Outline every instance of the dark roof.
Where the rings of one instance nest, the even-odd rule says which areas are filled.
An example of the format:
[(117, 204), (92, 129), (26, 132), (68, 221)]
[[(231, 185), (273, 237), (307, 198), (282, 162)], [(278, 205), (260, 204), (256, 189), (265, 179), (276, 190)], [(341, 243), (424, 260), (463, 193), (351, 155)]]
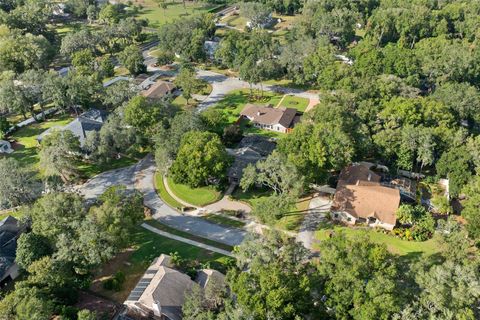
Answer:
[(276, 146), (276, 143), (269, 139), (261, 136), (255, 135), (251, 135), (243, 138), (236, 149), (229, 150), (229, 154), (234, 157), (234, 161), (232, 165), (229, 169), (227, 175), (231, 178), (241, 179), (243, 174), (243, 170), (250, 164), (254, 165), (257, 162), (265, 158), (272, 153)]
[(80, 116), (87, 119), (103, 123), (106, 121), (108, 115), (106, 111), (93, 108), (81, 114)]
[(279, 124), (286, 128), (290, 128), (291, 127), (297, 113), (297, 109), (281, 107), (276, 108), (265, 106), (259, 106), (251, 104), (247, 104), (240, 114), (242, 116), (244, 116), (251, 120), (252, 122), (257, 123), (264, 125), (274, 125)]
[(100, 122), (92, 120), (79, 116), (71, 122), (65, 126), (62, 130), (68, 130), (72, 132), (76, 136), (79, 138), (80, 144), (82, 146), (84, 145), (87, 135), (90, 132), (96, 131), (100, 131), (103, 124)]
[(243, 138), (239, 143), (238, 148), (243, 148), (248, 147), (258, 153), (264, 157), (268, 156), (276, 147), (276, 143), (272, 140), (268, 138), (258, 135), (248, 135)]
[(24, 229), (18, 224), (18, 220), (13, 217), (9, 216), (0, 221), (0, 281), (4, 278), (5, 273), (15, 262), (17, 244), (16, 240), (22, 231)]

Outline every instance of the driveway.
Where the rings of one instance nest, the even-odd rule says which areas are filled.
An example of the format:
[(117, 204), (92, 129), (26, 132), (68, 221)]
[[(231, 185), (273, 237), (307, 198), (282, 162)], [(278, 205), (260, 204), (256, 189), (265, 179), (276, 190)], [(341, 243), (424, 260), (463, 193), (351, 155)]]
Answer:
[(195, 235), (213, 240), (222, 243), (234, 246), (240, 244), (244, 239), (246, 231), (235, 228), (230, 228), (210, 223), (201, 218), (180, 213), (164, 203), (157, 193), (154, 187), (153, 181), (156, 168), (152, 156), (145, 158), (139, 166), (135, 176), (135, 187), (144, 194), (144, 204), (148, 207), (152, 209), (153, 217), (159, 221), (169, 226)]
[(135, 165), (119, 169), (108, 171), (100, 174), (92, 178), (85, 183), (79, 186), (75, 186), (74, 190), (78, 191), (82, 195), (88, 200), (91, 200), (99, 197), (108, 187), (116, 185), (124, 185), (127, 189), (134, 190), (134, 177), (138, 164)]
[[(212, 85), (212, 92), (207, 98), (198, 105), (197, 110), (200, 112), (222, 100), (227, 94), (234, 90), (251, 88), (248, 83), (238, 78), (230, 77), (210, 71), (204, 70), (197, 70), (197, 77), (206, 81)], [(318, 94), (293, 88), (288, 88), (264, 84), (262, 89), (266, 91), (279, 92), (317, 101), (319, 98)], [(261, 85), (254, 85), (253, 88), (257, 89), (261, 89)]]
[(331, 200), (325, 197), (318, 196), (312, 199), (309, 205), (309, 211), (301, 225), (300, 230), (297, 236), (297, 241), (302, 242), (306, 248), (312, 250), (313, 246), (315, 242), (315, 233), (320, 223), (327, 220), (326, 215), (330, 210), (331, 204)]

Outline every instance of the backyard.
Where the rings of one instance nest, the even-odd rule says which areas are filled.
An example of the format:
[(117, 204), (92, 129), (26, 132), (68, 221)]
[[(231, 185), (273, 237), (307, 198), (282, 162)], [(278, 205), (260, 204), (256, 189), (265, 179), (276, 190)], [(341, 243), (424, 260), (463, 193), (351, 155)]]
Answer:
[[(15, 159), (25, 166), (30, 166), (38, 170), (39, 160), (38, 150), (39, 145), (36, 139), (41, 133), (50, 128), (58, 127), (59, 128), (64, 126), (73, 120), (72, 116), (68, 114), (61, 114), (53, 116), (46, 121), (32, 124), (19, 129), (9, 137), (16, 142), (12, 145), (15, 151), (11, 154), (7, 156)], [(77, 168), (81, 177), (88, 178), (108, 170), (115, 169), (131, 165), (132, 165), (138, 161), (136, 159), (129, 157), (122, 157), (120, 159), (106, 163), (102, 163), (90, 161), (78, 160), (77, 163)]]
[(422, 242), (402, 240), (398, 238), (373, 229), (362, 229), (349, 227), (337, 226), (334, 227), (328, 223), (315, 233), (316, 239), (321, 241), (327, 239), (328, 235), (334, 232), (344, 232), (349, 238), (362, 233), (367, 233), (372, 241), (381, 244), (385, 244), (390, 252), (403, 256), (411, 254), (418, 254), (431, 255), (437, 253), (439, 249), (434, 239), (430, 239)]
[[(131, 248), (120, 254), (107, 263), (95, 274), (95, 278), (90, 289), (94, 292), (112, 300), (118, 303), (123, 303), (129, 294), (153, 260), (161, 254), (168, 254), (176, 252), (184, 259), (192, 261), (197, 261), (202, 264), (207, 263), (212, 267), (222, 272), (226, 272), (226, 267), (231, 259), (223, 255), (212, 252), (158, 235), (138, 226), (133, 234), (133, 243)], [(119, 271), (125, 275), (125, 281), (119, 291), (107, 290), (103, 288), (103, 282)]]

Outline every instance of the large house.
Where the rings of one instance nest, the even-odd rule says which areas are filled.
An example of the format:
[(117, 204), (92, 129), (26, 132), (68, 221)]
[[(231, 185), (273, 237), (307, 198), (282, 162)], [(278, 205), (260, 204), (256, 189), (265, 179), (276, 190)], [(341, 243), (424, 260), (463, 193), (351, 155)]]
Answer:
[(25, 229), (18, 223), (18, 220), (11, 216), (9, 216), (0, 221), (0, 288), (10, 281), (15, 279), (19, 274), (19, 268), (15, 261), (16, 256), (17, 240), (20, 235)]
[(176, 86), (171, 82), (159, 80), (160, 81), (157, 81), (153, 84), (147, 89), (141, 92), (142, 95), (147, 98), (153, 100), (159, 100), (163, 99), (174, 92), (176, 88)]
[(123, 304), (127, 306), (126, 319), (141, 319), (145, 318), (163, 320), (182, 320), (182, 307), (187, 293), (191, 291), (193, 286), (198, 285), (203, 289), (213, 277), (220, 281), (224, 282), (224, 275), (217, 271), (208, 269), (202, 270), (198, 273), (196, 281), (194, 281), (187, 275), (179, 271), (172, 268), (171, 257), (163, 254), (152, 263), (136, 286)]
[(268, 106), (259, 106), (251, 104), (247, 104), (240, 114), (244, 118), (250, 120), (255, 127), (267, 130), (285, 133), (289, 132), (300, 119), (301, 115), (297, 113), (297, 109), (281, 107), (275, 108)]
[(227, 173), (228, 178), (230, 183), (238, 184), (243, 176), (243, 170), (250, 164), (254, 165), (256, 163), (260, 160), (265, 159), (268, 155), (272, 153), (276, 146), (276, 143), (270, 139), (257, 135), (248, 135), (243, 138), (235, 149), (227, 149), (227, 152), (234, 157), (234, 161)]
[(71, 122), (65, 126), (61, 127), (53, 127), (45, 131), (37, 137), (37, 140), (40, 144), (44, 137), (50, 134), (53, 130), (58, 130), (62, 131), (67, 130), (72, 132), (74, 136), (78, 137), (81, 147), (84, 146), (88, 135), (92, 132), (99, 132), (107, 118), (107, 113), (101, 110), (95, 109), (90, 109), (90, 110), (82, 114), (76, 118)]
[(353, 164), (341, 171), (333, 203), (331, 209), (333, 219), (341, 221), (348, 224), (364, 223), (373, 227), (380, 227), (391, 231), (395, 227), (396, 221), (396, 212), (400, 203), (400, 193), (398, 189), (386, 187), (381, 184), (381, 177), (362, 164)]

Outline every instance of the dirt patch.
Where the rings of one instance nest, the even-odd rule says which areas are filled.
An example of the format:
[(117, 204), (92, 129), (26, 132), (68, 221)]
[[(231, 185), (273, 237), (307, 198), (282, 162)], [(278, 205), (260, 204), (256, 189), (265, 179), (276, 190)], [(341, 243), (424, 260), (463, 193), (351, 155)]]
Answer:
[(92, 294), (85, 292), (80, 292), (78, 301), (74, 306), (80, 309), (87, 309), (96, 312), (100, 318), (111, 319), (115, 314), (118, 310), (118, 306), (114, 303), (110, 301)]

